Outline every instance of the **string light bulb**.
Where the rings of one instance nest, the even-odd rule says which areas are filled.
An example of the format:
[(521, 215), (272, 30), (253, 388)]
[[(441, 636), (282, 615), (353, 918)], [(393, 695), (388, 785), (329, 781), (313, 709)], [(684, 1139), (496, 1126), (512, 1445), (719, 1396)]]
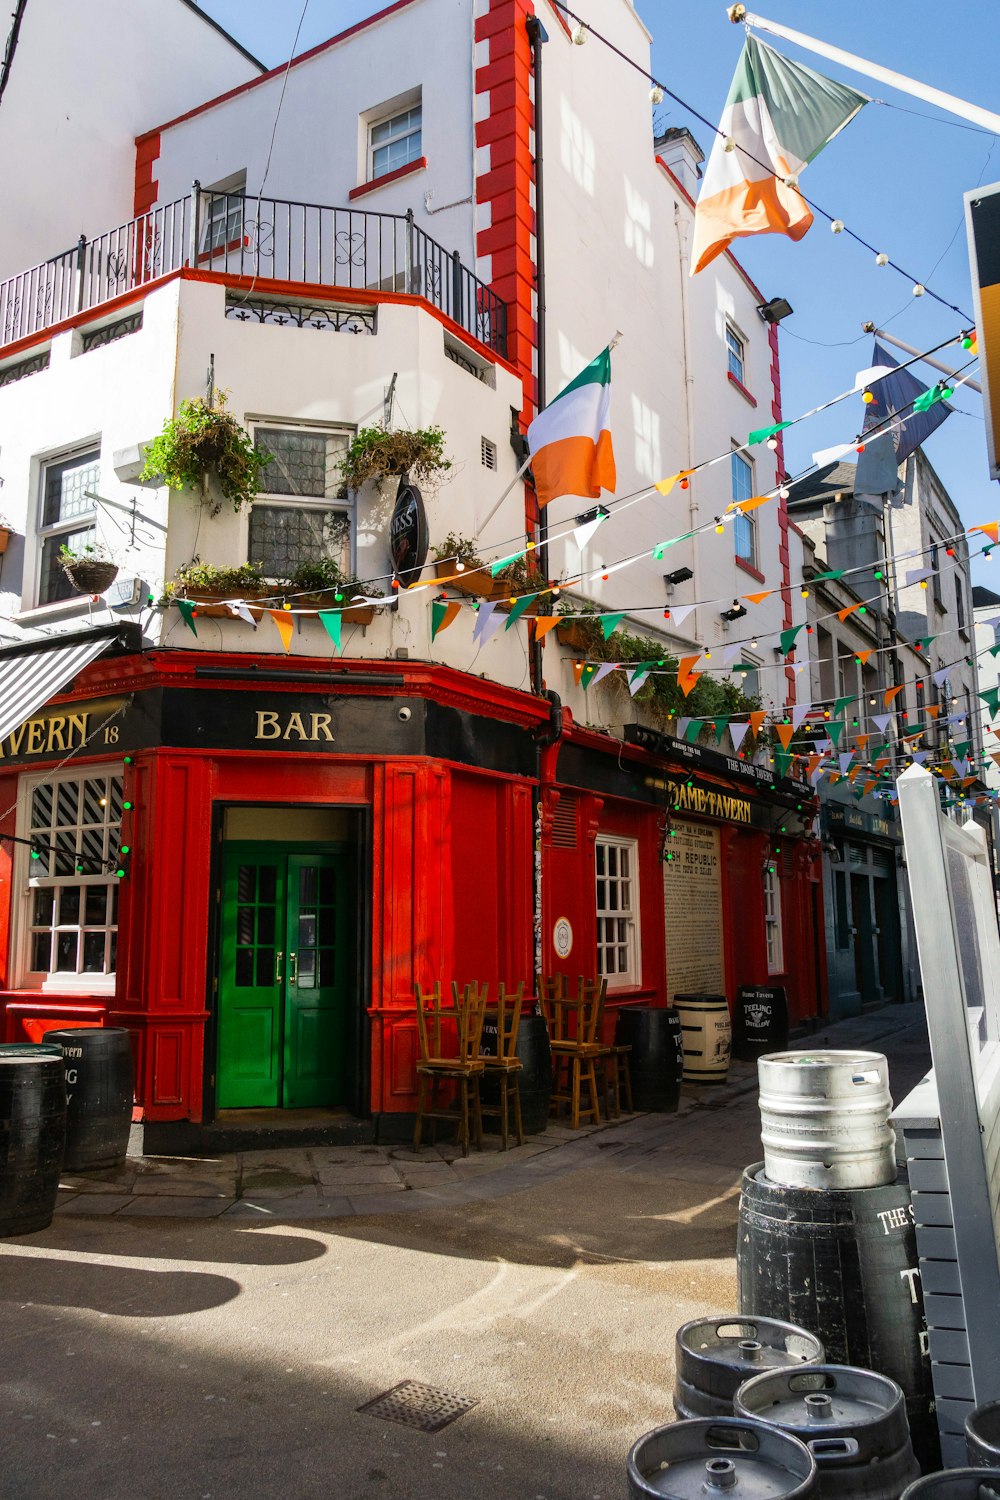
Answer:
[(925, 295), (926, 289), (924, 285), (919, 283), (916, 283), (913, 288), (913, 297), (922, 297)]
[(766, 445), (769, 450), (773, 452), (777, 450), (778, 444), (778, 440), (776, 436), (772, 436), (767, 439)]
[(889, 255), (883, 252), (878, 252), (875, 257), (875, 266), (882, 267), (889, 265)]
[(461, 560), (456, 560), (455, 564), (455, 568), (456, 572), (464, 572), (466, 564)]
[(803, 586), (800, 592), (801, 593), (801, 597), (805, 599), (809, 597), (809, 590)]
[(716, 517), (715, 530), (717, 534), (722, 534), (724, 530), (724, 525), (721, 517)]
[(655, 85), (649, 90), (649, 98), (651, 103), (655, 106), (659, 106), (664, 101), (664, 92), (659, 86)]
[(724, 141), (723, 150), (728, 153), (734, 151), (736, 146), (735, 140), (731, 136), (727, 136)]
[(843, 233), (845, 228), (845, 224), (843, 220), (839, 219), (832, 219), (830, 227), (832, 233), (837, 234)]
[(864, 391), (862, 398), (863, 402), (868, 405), (874, 403), (875, 399), (874, 394), (869, 391)]
[(786, 502), (790, 496), (790, 491), (785, 487), (779, 488), (778, 495), (779, 499)]
[(577, 24), (572, 34), (572, 41), (575, 45), (580, 46), (584, 45), (587, 39), (585, 25), (581, 22)]

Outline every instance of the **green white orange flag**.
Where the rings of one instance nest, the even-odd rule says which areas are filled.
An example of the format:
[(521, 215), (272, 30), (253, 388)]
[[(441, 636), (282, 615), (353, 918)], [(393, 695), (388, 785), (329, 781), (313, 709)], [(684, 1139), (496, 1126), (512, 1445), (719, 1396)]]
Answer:
[(613, 492), (616, 482), (616, 471), (609, 424), (611, 390), (610, 381), (610, 348), (606, 348), (552, 401), (540, 412), (529, 426), (527, 435), (538, 503), (543, 506), (556, 497), (567, 495), (598, 499), (604, 488)]
[(728, 247), (733, 238), (760, 233), (782, 233), (797, 241), (812, 225), (812, 213), (795, 185), (800, 172), (869, 100), (867, 96), (788, 59), (749, 36), (737, 67), (696, 207), (691, 275), (701, 270)]

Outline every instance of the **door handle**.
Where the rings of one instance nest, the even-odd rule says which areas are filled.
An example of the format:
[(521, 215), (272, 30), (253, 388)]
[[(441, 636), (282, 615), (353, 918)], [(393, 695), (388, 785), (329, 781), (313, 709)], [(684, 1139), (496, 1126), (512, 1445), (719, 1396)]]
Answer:
[(284, 955), (283, 950), (276, 950), (275, 957), (275, 968), (274, 981), (276, 985), (282, 983), (282, 962)]
[(293, 986), (297, 984), (297, 954), (294, 950), (289, 952), (289, 962), (290, 966), (289, 975), (289, 984)]

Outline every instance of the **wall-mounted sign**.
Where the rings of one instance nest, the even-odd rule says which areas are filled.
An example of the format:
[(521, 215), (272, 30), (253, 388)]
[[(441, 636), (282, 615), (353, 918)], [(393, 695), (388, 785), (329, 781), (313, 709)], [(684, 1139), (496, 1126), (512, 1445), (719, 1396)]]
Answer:
[(401, 584), (408, 585), (416, 581), (426, 561), (429, 539), (425, 509), (420, 491), (415, 485), (401, 480), (389, 526), (389, 545), (394, 571)]
[(663, 864), (666, 931), (668, 997), (670, 1004), (677, 993), (724, 993), (726, 988), (723, 942), (724, 920), (722, 890), (722, 860), (719, 829), (685, 821), (675, 825), (674, 834), (668, 841), (672, 859)]
[(571, 925), (567, 918), (562, 917), (556, 920), (553, 931), (553, 946), (556, 956), (560, 959), (565, 959), (570, 955), (573, 945), (573, 933)]
[(132, 699), (118, 698), (68, 704), (56, 709), (46, 709), (25, 721), (0, 742), (0, 760), (17, 762), (33, 757), (56, 758), (70, 752), (79, 752), (87, 745), (95, 755), (109, 750), (129, 750), (142, 742), (134, 733), (135, 726), (129, 713)]

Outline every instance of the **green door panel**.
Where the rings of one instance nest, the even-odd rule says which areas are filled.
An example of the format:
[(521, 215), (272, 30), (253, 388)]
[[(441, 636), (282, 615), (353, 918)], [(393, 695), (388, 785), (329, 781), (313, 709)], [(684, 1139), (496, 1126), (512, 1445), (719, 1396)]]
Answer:
[(349, 852), (311, 851), (278, 844), (241, 842), (225, 845), (223, 860), (216, 1100), (218, 1108), (329, 1106), (344, 1101), (348, 1083), (347, 1065), (354, 968), (352, 947), (354, 890)]

